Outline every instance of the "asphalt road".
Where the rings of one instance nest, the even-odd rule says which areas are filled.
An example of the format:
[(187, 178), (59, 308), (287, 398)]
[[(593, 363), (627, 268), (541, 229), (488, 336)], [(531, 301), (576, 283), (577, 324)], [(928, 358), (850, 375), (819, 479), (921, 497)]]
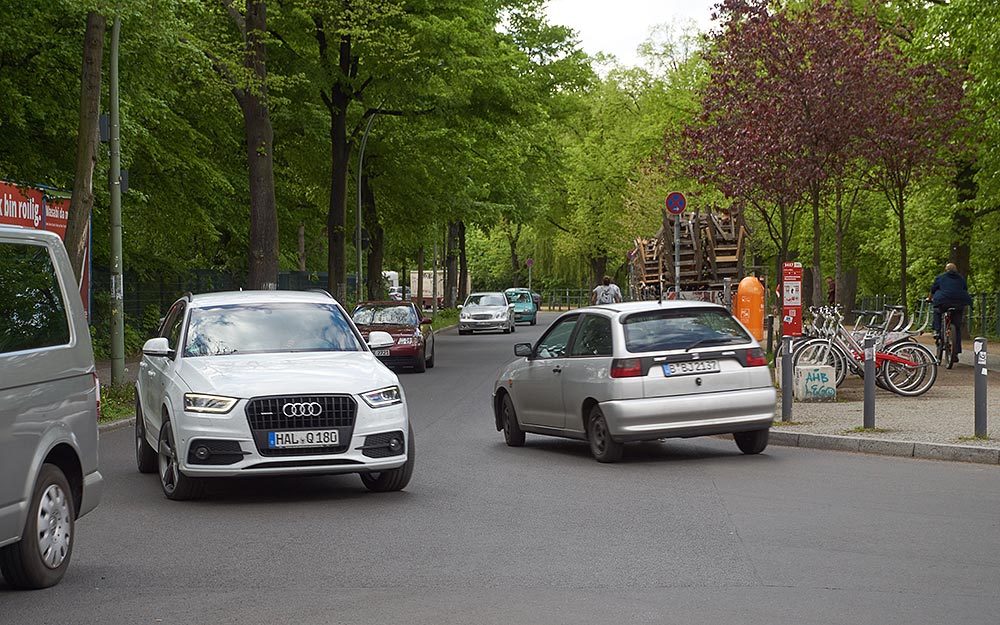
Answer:
[(78, 523), (76, 548), (69, 572), (59, 587), (18, 594), (0, 584), (0, 624), (39, 624), (428, 624), (740, 623), (745, 624), (989, 624), (1000, 622), (1000, 469), (994, 466), (894, 458), (773, 446), (760, 456), (742, 456), (731, 439), (705, 438), (629, 446), (620, 464), (600, 465), (591, 459), (586, 443), (528, 435), (526, 448), (508, 448), (495, 430), (488, 402), (493, 377), (512, 356), (512, 343), (537, 339), (542, 327), (519, 326), (515, 334), (458, 336), (453, 329), (438, 336), (436, 367), (423, 374), (401, 374), (415, 428), (417, 463), (413, 480), (403, 493), (369, 494), (356, 476), (239, 480), (213, 484), (204, 501), (170, 502), (161, 495), (156, 477), (135, 472), (130, 428), (102, 435), (102, 467), (108, 487), (100, 507)]

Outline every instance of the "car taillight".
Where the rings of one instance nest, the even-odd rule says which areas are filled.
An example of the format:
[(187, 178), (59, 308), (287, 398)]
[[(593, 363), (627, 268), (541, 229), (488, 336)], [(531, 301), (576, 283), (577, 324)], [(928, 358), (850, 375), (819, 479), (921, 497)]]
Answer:
[(767, 359), (765, 354), (762, 349), (758, 347), (759, 348), (753, 348), (747, 351), (746, 356), (746, 366), (750, 367), (763, 366), (767, 366)]
[(93, 375), (95, 387), (96, 401), (97, 419), (99, 423), (101, 417), (100, 408), (101, 389), (98, 376), (96, 372), (94, 372)]
[(611, 378), (617, 378), (638, 377), (643, 376), (641, 360), (637, 358), (629, 358), (625, 359), (616, 359), (612, 361), (611, 372)]

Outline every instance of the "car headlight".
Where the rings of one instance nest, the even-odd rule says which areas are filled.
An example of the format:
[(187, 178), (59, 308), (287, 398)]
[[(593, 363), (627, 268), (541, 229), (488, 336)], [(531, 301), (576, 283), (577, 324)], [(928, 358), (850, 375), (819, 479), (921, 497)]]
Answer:
[(399, 337), (396, 344), (403, 345), (407, 345), (416, 344), (419, 342), (418, 337), (411, 336), (409, 337)]
[(460, 315), (460, 319), (463, 320), (470, 320), (471, 318), (471, 314), (463, 313)]
[(495, 313), (494, 317), (497, 319), (502, 319), (507, 318), (508, 314), (505, 310), (504, 312)]
[(194, 393), (186, 393), (184, 396), (184, 410), (192, 412), (218, 414), (223, 414), (229, 412), (236, 404), (239, 400), (235, 398), (228, 397)]
[(378, 408), (397, 404), (402, 402), (401, 392), (397, 386), (392, 386), (360, 394), (363, 399), (371, 408)]

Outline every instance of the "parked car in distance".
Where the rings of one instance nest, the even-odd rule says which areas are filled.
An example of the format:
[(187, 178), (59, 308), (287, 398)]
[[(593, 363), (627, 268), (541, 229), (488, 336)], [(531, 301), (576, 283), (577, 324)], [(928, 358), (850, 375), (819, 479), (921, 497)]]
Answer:
[(411, 297), (410, 287), (394, 286), (389, 288), (388, 295), (390, 300), (399, 301), (409, 301)]
[(531, 325), (536, 325), (537, 321), (537, 307), (529, 290), (521, 288), (512, 288), (504, 290), (509, 302), (514, 303), (514, 310), (515, 322), (527, 322)]
[(508, 365), (497, 378), (492, 394), (495, 425), (510, 446), (523, 446), (526, 432), (588, 440), (593, 457), (603, 463), (621, 459), (625, 442), (732, 433), (740, 450), (749, 455), (764, 451), (775, 412), (776, 395), (764, 353), (757, 342), (728, 310), (718, 305), (692, 301), (626, 302), (564, 312), (547, 330), (535, 345), (520, 343), (513, 349), (519, 358)]
[(501, 331), (505, 333), (513, 333), (516, 329), (514, 318), (514, 305), (510, 303), (503, 292), (478, 292), (469, 294), (463, 305), (459, 305), (459, 335), (471, 334), (476, 331)]
[(532, 298), (535, 304), (536, 309), (541, 309), (542, 298), (541, 294), (535, 292), (531, 292)]
[(352, 314), (353, 320), (366, 341), (371, 331), (383, 331), (391, 335), (394, 341), (392, 346), (373, 350), (376, 357), (389, 367), (411, 367), (417, 372), (424, 372), (426, 368), (433, 368), (435, 360), (435, 343), (430, 318), (423, 317), (412, 302), (386, 301), (373, 301), (359, 303)]
[(98, 467), (98, 430), (100, 391), (86, 315), (66, 250), (57, 234), (40, 230), (0, 226), (0, 477), (0, 571), (9, 586), (18, 589), (37, 589), (56, 585), (68, 570), (76, 538), (75, 521), (94, 509), (102, 497), (103, 479)]
[(415, 456), (405, 396), (396, 376), (371, 352), (395, 344), (390, 334), (380, 331), (370, 331), (367, 345), (346, 311), (326, 292), (248, 291), (187, 295), (173, 303), (155, 337), (145, 342), (137, 380), (135, 433), (137, 469), (143, 473), (158, 472), (163, 495), (172, 500), (200, 497), (206, 479), (236, 476), (358, 473), (364, 485), (373, 492), (404, 489), (411, 478)]

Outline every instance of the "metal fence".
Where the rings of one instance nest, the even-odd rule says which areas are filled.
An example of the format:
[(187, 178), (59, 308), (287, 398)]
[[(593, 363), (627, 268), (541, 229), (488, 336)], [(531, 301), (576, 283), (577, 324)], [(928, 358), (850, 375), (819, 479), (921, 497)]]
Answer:
[[(963, 324), (969, 336), (977, 336), (1000, 337), (1000, 292), (972, 294), (973, 305), (965, 310)], [(858, 296), (858, 310), (881, 310), (886, 306), (899, 305), (899, 296), (882, 295)]]

